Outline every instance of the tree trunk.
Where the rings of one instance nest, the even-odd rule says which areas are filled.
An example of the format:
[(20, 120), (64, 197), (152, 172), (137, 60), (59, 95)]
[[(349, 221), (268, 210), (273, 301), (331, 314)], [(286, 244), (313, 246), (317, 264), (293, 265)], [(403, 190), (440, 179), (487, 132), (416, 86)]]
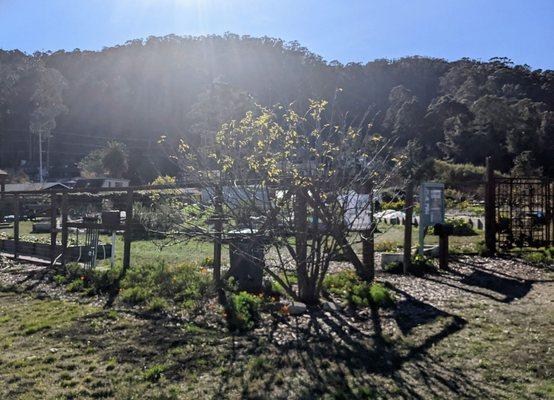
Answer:
[(223, 228), (223, 192), (221, 186), (217, 185), (215, 188), (214, 198), (215, 220), (214, 226), (215, 232), (213, 265), (213, 280), (218, 296), (219, 303), (226, 307), (227, 305), (227, 299), (223, 288), (221, 276), (222, 250)]
[(312, 285), (308, 275), (307, 266), (307, 204), (306, 195), (302, 189), (298, 189), (296, 192), (294, 211), (295, 238), (296, 267), (298, 282), (298, 291), (299, 299), (305, 303), (313, 303), (317, 302), (317, 296), (315, 292), (315, 287)]
[(405, 210), (404, 233), (403, 260), (403, 273), (407, 274), (411, 266), (411, 257), (412, 235), (413, 202), (413, 195), (414, 185), (412, 180), (409, 180), (406, 187), (405, 204)]

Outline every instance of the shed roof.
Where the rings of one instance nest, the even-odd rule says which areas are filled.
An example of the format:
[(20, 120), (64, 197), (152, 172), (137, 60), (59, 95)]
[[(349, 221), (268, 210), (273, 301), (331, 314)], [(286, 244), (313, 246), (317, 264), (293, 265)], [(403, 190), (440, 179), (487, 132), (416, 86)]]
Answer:
[(37, 182), (28, 182), (30, 183), (25, 183), (5, 184), (5, 192), (28, 191), (39, 191), (53, 189), (63, 189), (63, 188), (67, 189), (69, 187), (59, 182), (45, 182), (41, 183)]

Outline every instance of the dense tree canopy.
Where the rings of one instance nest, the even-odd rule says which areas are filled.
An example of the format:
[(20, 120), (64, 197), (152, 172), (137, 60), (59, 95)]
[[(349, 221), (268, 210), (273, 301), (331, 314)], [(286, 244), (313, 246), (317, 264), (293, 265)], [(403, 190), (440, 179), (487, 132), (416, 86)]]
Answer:
[[(431, 155), (441, 159), (482, 164), (486, 155), (494, 155), (501, 171), (509, 172), (518, 156), (518, 168), (542, 169), (547, 175), (554, 176), (554, 71), (531, 70), (528, 66), (514, 65), (508, 60), (499, 58), (484, 62), (465, 59), (453, 62), (433, 58), (415, 57), (343, 65), (335, 61), (328, 62), (297, 44), (271, 38), (255, 38), (228, 34), (224, 36), (190, 37), (167, 36), (136, 40), (100, 51), (59, 51), (27, 55), (18, 51), (0, 51), (0, 168), (18, 168), (23, 164), (30, 176), (35, 173), (38, 161), (36, 136), (30, 132), (37, 109), (36, 97), (48, 76), (47, 84), (60, 81), (63, 105), (57, 102), (51, 115), (50, 176), (77, 174), (76, 164), (86, 155), (113, 139), (124, 143), (129, 151), (129, 178), (146, 182), (161, 174), (170, 173), (172, 167), (157, 144), (158, 137), (165, 134), (169, 140), (185, 137), (192, 143), (210, 143), (219, 123), (238, 118), (255, 105), (292, 104), (300, 111), (305, 110), (311, 97), (329, 100), (328, 118), (348, 118), (348, 122), (364, 126), (369, 123), (385, 137), (396, 136), (397, 146), (403, 146), (411, 139), (418, 139)], [(58, 93), (56, 88), (48, 87), (50, 93)]]

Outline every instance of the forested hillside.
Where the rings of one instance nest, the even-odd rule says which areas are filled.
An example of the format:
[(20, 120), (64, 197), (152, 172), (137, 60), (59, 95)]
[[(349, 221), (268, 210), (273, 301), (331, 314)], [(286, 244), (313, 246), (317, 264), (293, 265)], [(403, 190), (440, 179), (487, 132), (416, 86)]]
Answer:
[(0, 51), (0, 168), (16, 169), (22, 165), (29, 173), (36, 170), (38, 155), (38, 132), (43, 136), (45, 154), (51, 177), (70, 176), (76, 173), (76, 163), (89, 152), (105, 145), (108, 138), (124, 142), (130, 151), (130, 177), (136, 181), (147, 181), (170, 168), (157, 146), (157, 140), (163, 133), (170, 138), (185, 136), (198, 144), (214, 133), (222, 122), (238, 116), (258, 104), (293, 103), (301, 111), (309, 98), (329, 99), (332, 118), (345, 117), (358, 124), (372, 123), (372, 129), (384, 136), (395, 136), (399, 147), (412, 138), (419, 138), (431, 154), (444, 160), (482, 164), (487, 155), (494, 155), (499, 170), (509, 172), (515, 163), (526, 171), (543, 170), (546, 175), (554, 176), (554, 71), (531, 70), (528, 66), (513, 65), (509, 60), (499, 59), (483, 62), (466, 59), (453, 62), (423, 57), (408, 57), (396, 60), (376, 60), (366, 64), (327, 62), (296, 43), (286, 43), (278, 39), (242, 37), (230, 34), (221, 37), (153, 37), (98, 51), (59, 51), (27, 55), (17, 51)]

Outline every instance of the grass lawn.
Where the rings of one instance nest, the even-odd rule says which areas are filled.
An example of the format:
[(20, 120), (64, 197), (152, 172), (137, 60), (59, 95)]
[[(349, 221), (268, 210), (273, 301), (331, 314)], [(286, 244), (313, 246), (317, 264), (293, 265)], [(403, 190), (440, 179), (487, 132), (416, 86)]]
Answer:
[[(217, 337), (218, 333), (205, 331), (193, 325), (174, 329), (158, 326), (158, 322), (140, 319), (114, 311), (106, 311), (97, 307), (65, 301), (49, 300), (38, 300), (28, 296), (0, 292), (0, 399), (80, 399), (85, 398), (100, 399), (105, 398), (128, 399), (176, 399), (182, 388), (176, 383), (187, 382), (192, 385), (197, 381), (197, 373), (215, 365), (218, 356), (214, 347), (204, 347)], [(189, 363), (190, 369), (179, 372), (179, 376), (173, 372), (186, 357), (195, 357), (197, 361)]]
[[(199, 263), (207, 257), (213, 257), (213, 245), (205, 242), (193, 241), (175, 244), (163, 247), (161, 241), (145, 240), (140, 240), (132, 242), (132, 263), (147, 264), (162, 260), (169, 264), (183, 262)], [(22, 221), (20, 224), (20, 235), (23, 241), (25, 236), (38, 238), (46, 242), (49, 242), (49, 233), (36, 234), (32, 232), (32, 221)], [(116, 235), (116, 264), (121, 264), (123, 256), (123, 235)], [(100, 241), (104, 243), (111, 244), (111, 236), (105, 235), (100, 235)], [(13, 236), (13, 228), (0, 230), (9, 236)], [(109, 266), (109, 260), (99, 261), (98, 266)], [(224, 260), (228, 259), (228, 253), (224, 247)], [(70, 232), (70, 239), (75, 239), (76, 235)], [(84, 234), (80, 234), (80, 238), (81, 244), (84, 239)], [(62, 236), (58, 235), (58, 241)]]
[(0, 399), (265, 399), (389, 399), (393, 398), (454, 399), (466, 398), (545, 399), (554, 397), (554, 359), (551, 355), (554, 335), (554, 318), (552, 273), (510, 262), (474, 257), (453, 263), (454, 271), (423, 278), (389, 275), (377, 276), (393, 290), (396, 301), (394, 308), (375, 312), (362, 308), (355, 313), (313, 311), (301, 317), (279, 317), (265, 313), (258, 329), (241, 336), (232, 335), (225, 328), (219, 308), (206, 303), (200, 316), (187, 318), (166, 317), (120, 306), (110, 309), (83, 294), (67, 294), (49, 280), (33, 281), (40, 274), (25, 278), (25, 266), (15, 267), (16, 279), (6, 270), (0, 270)]

